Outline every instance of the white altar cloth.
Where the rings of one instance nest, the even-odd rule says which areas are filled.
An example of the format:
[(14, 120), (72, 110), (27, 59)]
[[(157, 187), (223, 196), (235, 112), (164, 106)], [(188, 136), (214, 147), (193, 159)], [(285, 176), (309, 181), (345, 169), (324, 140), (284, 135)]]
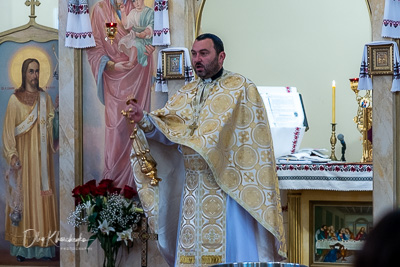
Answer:
[(360, 164), (325, 163), (321, 164), (277, 164), (277, 171), (280, 189), (289, 190), (300, 190), (304, 189), (311, 190), (350, 191), (372, 191), (373, 187), (373, 168), (372, 164)]

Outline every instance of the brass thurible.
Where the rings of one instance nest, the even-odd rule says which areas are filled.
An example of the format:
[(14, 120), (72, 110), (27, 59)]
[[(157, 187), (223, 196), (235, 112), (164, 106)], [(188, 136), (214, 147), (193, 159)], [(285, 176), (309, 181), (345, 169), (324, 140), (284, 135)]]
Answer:
[(335, 155), (335, 147), (337, 140), (335, 132), (336, 123), (331, 123), (332, 127), (332, 133), (330, 138), (331, 148), (331, 154), (330, 159), (333, 161), (337, 161), (337, 159)]
[[(142, 130), (135, 125), (132, 133), (129, 138), (133, 140), (132, 147), (134, 152), (134, 156), (135, 156), (139, 164), (142, 173), (146, 175), (150, 180), (150, 184), (153, 186), (157, 186), (162, 179), (157, 177), (157, 163), (151, 155), (147, 140)], [(126, 117), (128, 116), (128, 112), (122, 109), (121, 114)], [(134, 120), (130, 120), (130, 124), (134, 124)]]

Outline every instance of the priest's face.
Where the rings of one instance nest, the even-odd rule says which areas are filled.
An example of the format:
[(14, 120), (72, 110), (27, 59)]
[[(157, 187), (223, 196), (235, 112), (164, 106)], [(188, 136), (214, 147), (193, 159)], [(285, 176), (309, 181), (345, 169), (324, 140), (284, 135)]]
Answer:
[(36, 61), (35, 63), (33, 60), (28, 66), (26, 73), (26, 87), (28, 90), (31, 89), (37, 89), (39, 86), (39, 66)]
[(205, 79), (213, 77), (222, 67), (225, 56), (225, 52), (221, 52), (217, 55), (212, 39), (205, 39), (203, 40), (195, 41), (192, 47), (191, 53), (192, 55), (192, 65), (196, 73), (200, 78)]

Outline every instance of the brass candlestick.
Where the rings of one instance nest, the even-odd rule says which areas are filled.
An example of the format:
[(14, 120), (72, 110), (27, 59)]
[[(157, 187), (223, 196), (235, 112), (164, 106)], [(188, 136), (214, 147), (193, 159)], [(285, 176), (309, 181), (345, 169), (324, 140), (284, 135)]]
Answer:
[(331, 148), (331, 154), (330, 159), (333, 161), (337, 161), (337, 159), (335, 155), (335, 147), (337, 140), (335, 132), (336, 123), (331, 123), (332, 127), (332, 133), (330, 138)]
[(372, 99), (371, 90), (367, 90), (365, 95), (363, 97), (359, 95), (358, 84), (359, 79), (357, 78), (350, 79), (350, 84), (351, 88), (356, 95), (356, 99), (358, 106), (357, 114), (353, 119), (357, 126), (357, 128), (362, 135), (362, 155), (361, 162), (372, 162), (372, 139), (368, 136), (372, 131)]

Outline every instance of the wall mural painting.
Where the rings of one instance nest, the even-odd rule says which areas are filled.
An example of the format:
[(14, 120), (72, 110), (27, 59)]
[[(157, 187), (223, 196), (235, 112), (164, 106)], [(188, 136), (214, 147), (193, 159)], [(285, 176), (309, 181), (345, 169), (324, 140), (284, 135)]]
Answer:
[[(2, 157), (0, 157), (0, 175), (4, 178), (0, 180), (0, 213), (5, 215), (0, 222), (0, 249), (1, 259), (6, 254), (16, 256), (18, 261), (23, 261), (27, 258), (34, 257), (44, 257), (53, 258), (56, 254), (56, 242), (47, 238), (50, 232), (57, 234), (59, 227), (58, 204), (59, 166), (58, 142), (58, 39), (44, 42), (29, 41), (19, 43), (11, 41), (0, 42), (0, 60), (4, 69), (0, 74), (0, 130), (1, 134), (0, 145)], [(44, 253), (39, 256), (34, 253), (28, 256), (27, 251), (31, 248), (37, 251), (36, 246)], [(43, 245), (35, 241), (35, 234), (46, 239)], [(22, 255), (19, 248), (25, 251)], [(32, 203), (36, 203), (33, 210)]]
[(115, 181), (114, 185), (120, 187), (127, 185), (135, 187), (130, 165), (131, 142), (129, 137), (132, 130), (125, 117), (121, 116), (121, 111), (126, 108), (126, 100), (135, 98), (145, 110), (150, 111), (150, 98), (155, 68), (155, 49), (152, 45), (154, 18), (153, 1), (146, 0), (99, 0), (89, 2), (93, 34), (97, 46), (85, 50), (83, 69), (83, 133), (84, 168), (83, 175), (84, 182), (91, 180), (111, 179)]

